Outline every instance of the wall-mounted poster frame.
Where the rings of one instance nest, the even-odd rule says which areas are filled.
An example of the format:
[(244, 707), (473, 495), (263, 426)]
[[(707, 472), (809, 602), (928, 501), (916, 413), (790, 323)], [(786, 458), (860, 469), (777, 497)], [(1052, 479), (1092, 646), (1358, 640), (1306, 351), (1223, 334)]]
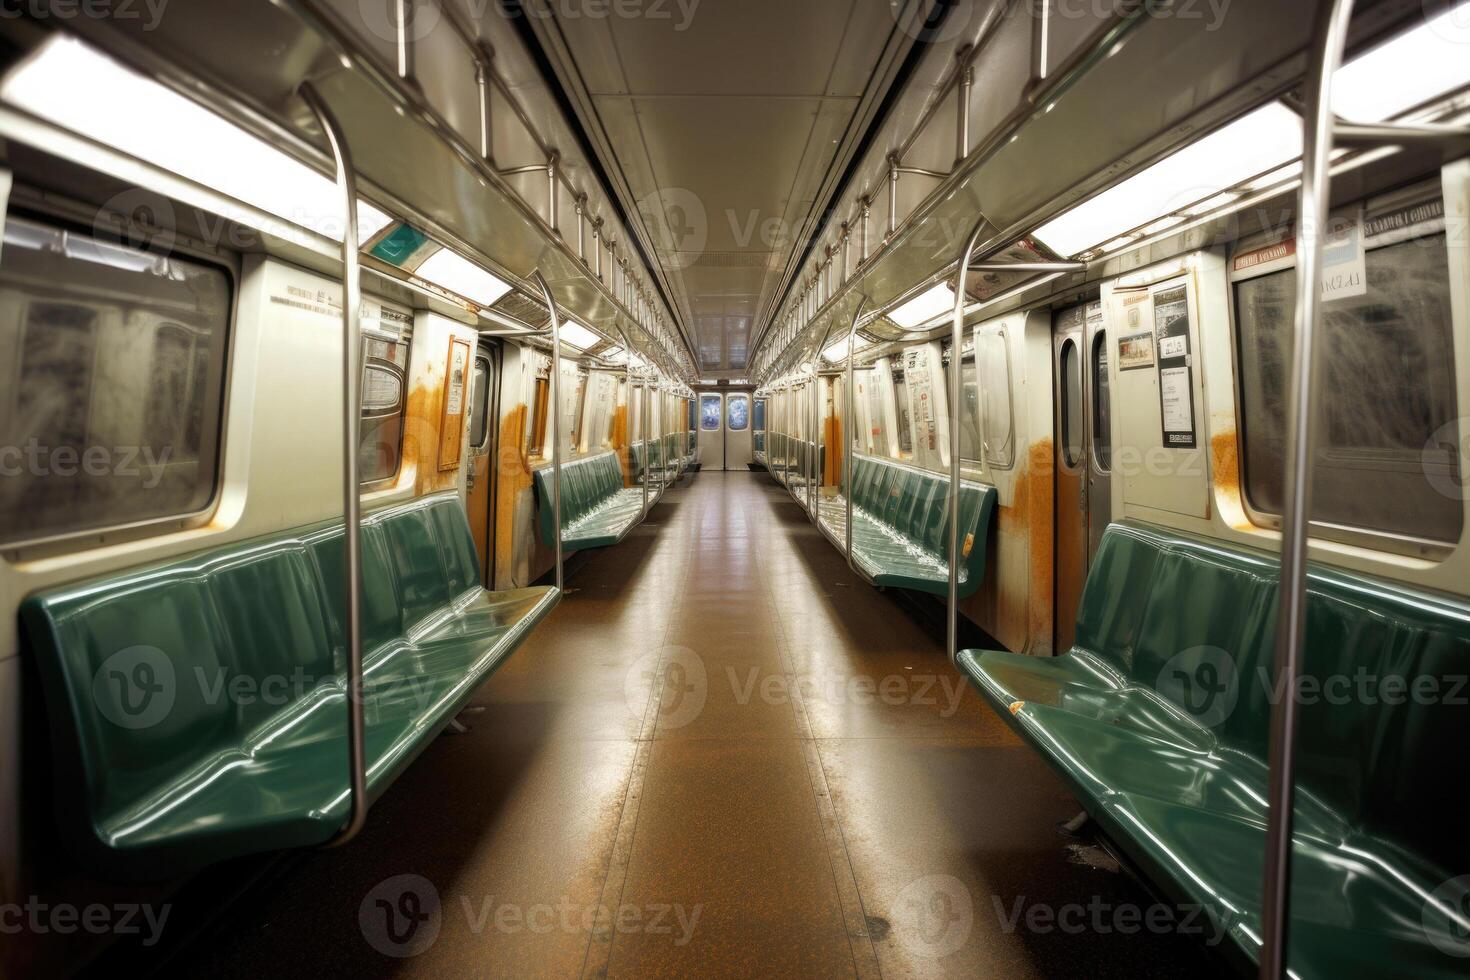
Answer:
[(460, 465), (469, 394), (468, 390), (471, 347), (468, 341), (451, 336), (449, 344), (440, 431), (439, 466), (440, 471), (454, 469)]

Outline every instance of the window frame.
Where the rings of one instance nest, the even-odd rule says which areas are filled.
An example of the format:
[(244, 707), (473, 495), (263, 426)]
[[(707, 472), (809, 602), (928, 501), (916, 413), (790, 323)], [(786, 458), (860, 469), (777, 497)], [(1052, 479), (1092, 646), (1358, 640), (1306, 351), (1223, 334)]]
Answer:
[[(217, 270), (225, 276), (226, 295), (218, 417), (214, 436), (216, 449), (214, 465), (209, 471), (211, 491), (199, 508), (190, 511), (21, 538), (0, 543), (0, 556), (12, 561), (72, 553), (191, 530), (208, 525), (219, 507), (225, 485), (229, 422), (232, 404), (241, 287), (242, 263), (239, 254), (211, 245), (175, 230), (168, 240), (169, 253), (190, 262)], [(143, 243), (127, 242), (114, 235), (100, 233), (104, 223), (95, 209), (38, 189), (18, 179), (11, 189), (8, 201), (0, 201), (0, 237), (12, 218), (115, 245), (134, 248), (146, 247), (159, 239), (146, 234), (124, 219), (130, 233)], [(21, 365), (17, 361), (14, 377), (18, 378)]]
[[(1254, 529), (1281, 533), (1284, 523), (1282, 515), (1259, 509), (1251, 499), (1246, 468), (1246, 433), (1244, 379), (1240, 366), (1242, 336), (1237, 299), (1237, 285), (1298, 267), (1295, 253), (1243, 270), (1234, 270), (1235, 258), (1272, 243), (1263, 234), (1254, 235), (1232, 241), (1226, 251), (1224, 267), (1226, 308), (1229, 337), (1237, 446), (1235, 475), (1239, 503)], [(1470, 520), (1462, 520), (1459, 537), (1452, 541), (1416, 537), (1396, 532), (1310, 519), (1308, 538), (1362, 548), (1376, 552), (1439, 562), (1451, 555), (1470, 532)], [(1391, 211), (1400, 206), (1446, 198), (1440, 173), (1433, 178), (1420, 181), (1387, 192), (1347, 202), (1332, 209), (1331, 216), (1335, 217), (1359, 209), (1366, 215)], [(1450, 333), (1452, 356), (1459, 338), (1452, 321)], [(1456, 275), (1451, 248), (1447, 279)], [(1392, 247), (1393, 243), (1384, 243), (1366, 249), (1366, 253)], [(1457, 411), (1463, 395), (1458, 389), (1460, 378), (1455, 374)], [(1295, 219), (1289, 227), (1295, 231)], [(1449, 235), (1448, 227), (1441, 234)]]
[[(401, 369), (398, 416), (399, 420), (398, 446), (394, 470), (390, 475), (371, 481), (362, 480), (359, 472), (359, 488), (361, 492), (371, 493), (394, 488), (403, 471), (405, 438), (409, 424), (409, 394), (413, 361), (413, 333), (410, 328), (402, 333), (397, 341), (391, 341), (387, 335), (379, 332), (360, 329), (359, 333), (362, 344), (359, 354), (359, 364), (364, 382), (373, 360), (382, 360), (367, 357), (366, 351), (369, 339), (401, 344), (406, 348), (405, 363)], [(366, 409), (364, 404), (359, 410), (359, 453), (361, 450), (361, 429)]]

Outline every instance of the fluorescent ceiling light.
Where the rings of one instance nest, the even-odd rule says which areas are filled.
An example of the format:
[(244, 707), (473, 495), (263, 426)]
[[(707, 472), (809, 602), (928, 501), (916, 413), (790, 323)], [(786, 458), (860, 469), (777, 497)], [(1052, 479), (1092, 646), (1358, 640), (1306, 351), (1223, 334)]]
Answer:
[(1363, 122), (1381, 122), (1446, 92), (1470, 84), (1470, 2), (1453, 7), (1366, 52), (1339, 69), (1333, 77), (1332, 103), (1335, 113), (1349, 120)]
[(956, 299), (954, 291), (946, 283), (940, 283), (887, 314), (888, 318), (906, 329), (912, 329), (954, 308)]
[(358, 226), (359, 246), (364, 245), (386, 227), (394, 222), (393, 218), (364, 200), (359, 199), (356, 207)]
[[(49, 39), (0, 82), (0, 98), (41, 118), (336, 241), (343, 237), (343, 220), (335, 181), (173, 90), (132, 71), (80, 41), (60, 34)], [(364, 240), (390, 220), (382, 211), (364, 203), (358, 209)]]
[(603, 360), (619, 362), (620, 363), (625, 360), (623, 347), (615, 346), (604, 351), (598, 356)]
[[(833, 363), (837, 363), (846, 359), (848, 351), (848, 338), (844, 337), (829, 345), (822, 353), (822, 358)], [(862, 335), (854, 335), (852, 349), (854, 353), (871, 345), (872, 341)]]
[(1073, 255), (1161, 215), (1169, 214), (1214, 195), (1301, 153), (1302, 128), (1299, 116), (1278, 103), (1270, 103), (1210, 134), (1139, 173), (1093, 197), (1038, 229), (1035, 235), (1060, 255)]
[(573, 347), (581, 352), (603, 341), (601, 337), (586, 327), (572, 320), (565, 320), (560, 324), (560, 341)]
[(464, 297), (483, 307), (489, 307), (510, 291), (512, 287), (449, 248), (442, 248), (419, 266), (415, 273), (418, 277)]

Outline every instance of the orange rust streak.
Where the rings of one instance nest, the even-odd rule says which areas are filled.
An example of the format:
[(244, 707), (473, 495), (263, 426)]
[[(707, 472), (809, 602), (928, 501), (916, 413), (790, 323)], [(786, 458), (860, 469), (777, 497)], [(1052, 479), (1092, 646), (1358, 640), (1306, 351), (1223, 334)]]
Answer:
[(1253, 526), (1246, 512), (1240, 482), (1240, 469), (1238, 433), (1233, 429), (1215, 433), (1211, 438), (1211, 474), (1217, 498), (1221, 505), (1221, 517), (1236, 530), (1251, 530)]
[(631, 459), (628, 451), (629, 445), (627, 433), (628, 422), (627, 415), (628, 410), (625, 404), (615, 406), (612, 424), (611, 439), (611, 444), (617, 452), (624, 479), (625, 487), (633, 485), (631, 470)]
[(1054, 495), (1055, 490), (1054, 451), (1052, 439), (1040, 439), (1029, 447), (1026, 463), (1017, 481), (1013, 508), (1003, 508), (1000, 516), (1002, 533), (1024, 536), (1028, 545), (1029, 579), (1028, 599), (1028, 652), (1046, 655), (1052, 653), (1054, 602)]
[(526, 429), (527, 406), (519, 403), (506, 417), (499, 432), (495, 477), (497, 481), (495, 540), (497, 578), (512, 575), (514, 566), (515, 526), (516, 503), (520, 495), (532, 486), (532, 476), (523, 446)]

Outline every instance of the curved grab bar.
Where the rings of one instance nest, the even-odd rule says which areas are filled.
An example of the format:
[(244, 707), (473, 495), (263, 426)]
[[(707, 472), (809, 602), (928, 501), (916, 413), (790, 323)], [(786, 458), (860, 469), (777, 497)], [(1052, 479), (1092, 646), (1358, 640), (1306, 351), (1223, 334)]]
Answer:
[(959, 525), (961, 490), (961, 461), (962, 345), (970, 258), (978, 244), (981, 233), (990, 223), (982, 216), (975, 225), (959, 258), (952, 325), (952, 344), (950, 364), (950, 481), (947, 500), (949, 513), (948, 558), (947, 629), (946, 635), (947, 653), (951, 663), (956, 663), (958, 651), (958, 609)]
[(360, 345), (360, 269), (358, 252), (357, 189), (350, 151), (339, 123), (310, 81), (303, 83), (298, 93), (316, 117), (328, 140), (336, 167), (336, 183), (344, 203), (344, 227), (342, 243), (343, 283), (342, 311), (343, 335), (344, 448), (343, 471), (345, 601), (344, 614), (344, 647), (347, 664), (348, 746), (350, 810), (348, 820), (327, 845), (337, 847), (354, 839), (365, 825), (369, 802), (366, 785), (365, 728), (363, 697), (363, 653), (361, 629), (361, 519), (358, 453), (361, 410), (361, 381), (357, 355)]
[(542, 273), (538, 269), (532, 272), (532, 280), (538, 288), (549, 311), (549, 329), (552, 347), (552, 361), (550, 395), (552, 409), (553, 515), (555, 534), (555, 573), (556, 587), (559, 594), (564, 592), (564, 581), (561, 506), (562, 498), (562, 446), (561, 442), (562, 406), (560, 399), (560, 370), (561, 364), (560, 337), (560, 318), (554, 298)]

